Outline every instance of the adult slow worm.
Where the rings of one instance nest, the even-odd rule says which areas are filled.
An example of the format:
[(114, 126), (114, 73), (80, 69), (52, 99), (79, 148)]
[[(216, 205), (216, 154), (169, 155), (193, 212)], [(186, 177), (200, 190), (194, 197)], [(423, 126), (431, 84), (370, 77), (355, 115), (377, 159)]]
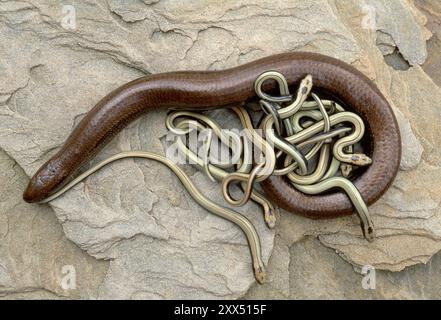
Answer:
[[(254, 83), (257, 77), (268, 70), (278, 71), (286, 77), (289, 85), (298, 85), (305, 76), (310, 74), (314, 80), (314, 87), (344, 102), (349, 109), (359, 114), (364, 121), (370, 138), (370, 157), (373, 163), (353, 182), (367, 204), (372, 204), (388, 189), (398, 170), (401, 154), (401, 145), (399, 129), (393, 113), (387, 101), (373, 83), (361, 73), (352, 67), (334, 58), (312, 53), (299, 52), (281, 54), (265, 58), (231, 69), (220, 71), (185, 71), (159, 74), (143, 77), (126, 84), (115, 90), (101, 100), (80, 122), (57, 153), (42, 166), (32, 178), (22, 198), (28, 202), (37, 202), (46, 198), (58, 190), (71, 179), (80, 166), (93, 156), (99, 149), (130, 122), (148, 111), (168, 107), (184, 109), (204, 109), (234, 106), (255, 99)], [(294, 189), (284, 177), (272, 176), (261, 183), (266, 194), (279, 206), (289, 211), (315, 218), (335, 217), (352, 213), (353, 209), (350, 199), (342, 191), (321, 195), (307, 195)], [(265, 84), (265, 91), (275, 87), (275, 82)]]

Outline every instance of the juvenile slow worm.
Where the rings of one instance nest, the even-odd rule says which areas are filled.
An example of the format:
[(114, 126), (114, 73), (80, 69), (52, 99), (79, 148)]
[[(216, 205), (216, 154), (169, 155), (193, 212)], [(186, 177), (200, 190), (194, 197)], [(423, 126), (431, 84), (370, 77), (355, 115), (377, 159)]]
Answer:
[(253, 262), (253, 267), (256, 280), (260, 283), (264, 282), (266, 274), (264, 265), (261, 256), (261, 246), (258, 234), (250, 221), (242, 215), (226, 207), (221, 206), (204, 196), (193, 183), (184, 171), (171, 160), (158, 154), (142, 151), (131, 151), (127, 152), (121, 152), (102, 161), (90, 169), (84, 172), (61, 189), (47, 198), (41, 201), (40, 203), (50, 202), (61, 195), (89, 176), (103, 167), (115, 161), (126, 158), (145, 158), (151, 160), (157, 161), (165, 165), (173, 171), (189, 193), (199, 205), (211, 212), (238, 225), (245, 234), (249, 245)]

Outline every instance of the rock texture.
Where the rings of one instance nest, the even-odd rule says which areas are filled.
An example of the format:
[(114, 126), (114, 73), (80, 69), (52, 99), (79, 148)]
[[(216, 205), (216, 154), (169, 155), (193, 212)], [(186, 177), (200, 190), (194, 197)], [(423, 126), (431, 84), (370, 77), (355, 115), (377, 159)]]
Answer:
[[(35, 206), (22, 202), (21, 193), (29, 180), (20, 167), (2, 151), (0, 151), (0, 291), (0, 297), (17, 298), (43, 298), (48, 299), (71, 298), (93, 298), (98, 297), (98, 289), (106, 274), (108, 267), (108, 262), (96, 260), (78, 248), (64, 236), (62, 229), (53, 212), (48, 206)], [(63, 278), (69, 274), (65, 266), (74, 266), (75, 286), (63, 286)]]
[[(413, 266), (401, 272), (395, 272), (379, 270), (375, 271), (375, 288), (363, 286), (364, 278), (373, 274), (367, 269), (363, 275), (336, 255), (334, 251), (324, 247), (317, 239), (309, 237), (296, 243), (288, 251), (292, 258), (290, 263), (282, 274), (289, 275), (289, 279), (281, 287), (276, 283), (269, 283), (262, 286), (255, 285), (245, 297), (249, 299), (266, 299), (270, 298), (277, 299), (440, 299), (439, 289), (441, 285), (440, 279), (441, 267), (441, 254), (437, 253), (427, 265), (419, 265)], [(272, 256), (270, 264), (276, 264), (277, 256)]]
[[(107, 298), (227, 298), (250, 297), (313, 298), (347, 297), (408, 298), (437, 296), (432, 283), (420, 279), (439, 275), (439, 258), (433, 260), (431, 270), (415, 264), (426, 263), (441, 249), (441, 218), (440, 207), (441, 151), (439, 144), (441, 114), (438, 105), (441, 100), (440, 79), (433, 67), (440, 63), (437, 35), (439, 31), (439, 7), (430, 1), (330, 0), (305, 1), (176, 1), (172, 0), (128, 1), (111, 0), (85, 1), (74, 5), (76, 23), (67, 28), (64, 22), (68, 11), (61, 2), (31, 0), (26, 2), (0, 1), (0, 142), (3, 197), (0, 204), (0, 237), (7, 239), (0, 247), (0, 293), (10, 298), (30, 297)], [(262, 240), (264, 259), (268, 261), (269, 281), (263, 286), (255, 286), (245, 238), (238, 228), (200, 208), (183, 190), (177, 178), (158, 163), (128, 159), (110, 165), (47, 206), (25, 205), (19, 200), (25, 181), (58, 148), (81, 117), (101, 98), (115, 87), (145, 74), (188, 69), (220, 69), (238, 65), (270, 54), (298, 50), (315, 51), (339, 58), (357, 67), (375, 82), (394, 108), (403, 136), (403, 155), (400, 172), (392, 188), (371, 210), (379, 237), (373, 244), (363, 241), (357, 217), (326, 221), (311, 221), (283, 211), (275, 232), (266, 229), (257, 205), (249, 204), (241, 211), (255, 223)], [(135, 122), (120, 134), (100, 153), (95, 161), (122, 150), (139, 149), (164, 153), (164, 112), (155, 112)], [(376, 267), (384, 289), (367, 293), (359, 287), (359, 271), (365, 264)], [(74, 291), (63, 292), (59, 285), (61, 265), (74, 265), (78, 274), (85, 274)], [(188, 166), (187, 171), (210, 198), (222, 202), (218, 185)], [(217, 112), (214, 117), (225, 120), (225, 112)], [(402, 277), (409, 279), (409, 285), (401, 284)], [(340, 281), (343, 271), (348, 280)], [(60, 224), (67, 239), (61, 235)]]

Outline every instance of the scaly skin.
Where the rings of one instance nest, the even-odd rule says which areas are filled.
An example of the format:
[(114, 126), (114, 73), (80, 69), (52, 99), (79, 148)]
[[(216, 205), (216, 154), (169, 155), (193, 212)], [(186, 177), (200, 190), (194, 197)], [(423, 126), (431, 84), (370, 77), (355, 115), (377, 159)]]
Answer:
[[(350, 109), (360, 115), (366, 124), (368, 133), (371, 139), (372, 163), (366, 171), (354, 181), (355, 185), (366, 203), (371, 204), (381, 197), (391, 184), (398, 170), (401, 156), (401, 143), (399, 129), (391, 108), (381, 93), (369, 79), (352, 67), (334, 58), (312, 53), (299, 52), (281, 54), (264, 58), (235, 68), (221, 71), (194, 71), (165, 73), (143, 77), (126, 84), (108, 94), (87, 114), (73, 131), (59, 151), (41, 167), (33, 177), (23, 195), (24, 200), (28, 202), (39, 202), (58, 190), (69, 181), (79, 168), (130, 122), (149, 111), (161, 108), (198, 109), (229, 107), (255, 99), (254, 82), (259, 75), (269, 70), (277, 71), (285, 76), (290, 86), (299, 84), (306, 75), (310, 74), (314, 80), (314, 87), (323, 90), (344, 101)], [(353, 210), (351, 202), (343, 192), (314, 196), (306, 195), (296, 190), (282, 177), (272, 176), (261, 183), (266, 194), (279, 206), (289, 211), (313, 218), (327, 218), (351, 214)], [(270, 82), (264, 86), (265, 91), (271, 89), (275, 84)]]

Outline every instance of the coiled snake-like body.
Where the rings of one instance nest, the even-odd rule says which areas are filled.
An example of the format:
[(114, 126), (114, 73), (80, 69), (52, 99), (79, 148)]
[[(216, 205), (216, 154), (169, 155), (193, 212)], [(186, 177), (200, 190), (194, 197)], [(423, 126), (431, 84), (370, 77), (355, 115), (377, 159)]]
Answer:
[[(128, 83), (113, 91), (95, 105), (76, 127), (59, 151), (40, 168), (32, 178), (22, 198), (28, 202), (37, 202), (43, 200), (58, 190), (69, 181), (78, 169), (83, 164), (131, 121), (150, 111), (160, 108), (189, 109), (198, 110), (214, 108), (231, 107), (257, 99), (253, 84), (259, 75), (269, 70), (277, 71), (285, 76), (290, 86), (298, 84), (306, 75), (311, 75), (314, 80), (314, 87), (344, 102), (348, 109), (356, 113), (364, 120), (370, 143), (369, 150), (372, 163), (366, 170), (353, 181), (365, 202), (369, 205), (376, 201), (390, 186), (398, 170), (401, 156), (401, 144), (398, 124), (388, 102), (374, 84), (365, 76), (350, 65), (333, 58), (314, 53), (299, 52), (281, 54), (268, 57), (231, 69), (219, 71), (186, 71), (166, 73), (146, 76)], [(342, 191), (318, 195), (308, 195), (295, 189), (286, 178), (279, 176), (272, 176), (260, 183), (266, 194), (278, 206), (289, 211), (313, 218), (328, 218), (351, 214), (354, 207), (346, 194)], [(265, 88), (270, 90), (274, 83), (267, 83)]]

